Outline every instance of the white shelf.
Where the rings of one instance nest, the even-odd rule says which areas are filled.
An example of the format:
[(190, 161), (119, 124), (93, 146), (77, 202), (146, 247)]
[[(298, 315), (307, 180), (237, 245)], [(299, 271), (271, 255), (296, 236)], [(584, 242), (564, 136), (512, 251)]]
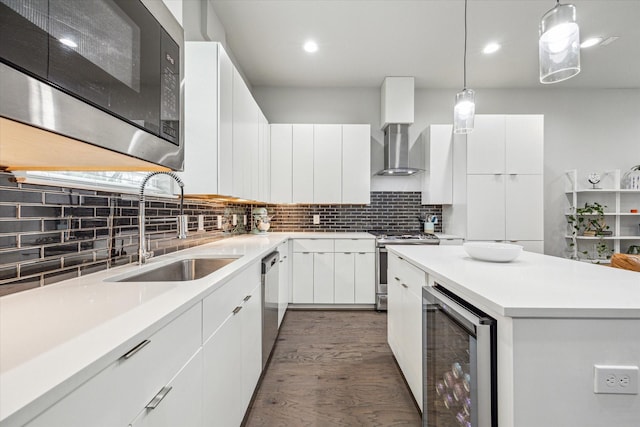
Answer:
[[(613, 235), (615, 236), (575, 236), (575, 240), (576, 239), (581, 240), (635, 240), (640, 240), (640, 235), (630, 236), (619, 236)], [(574, 236), (566, 235), (565, 238), (572, 239)]]
[[(597, 202), (613, 210), (602, 214), (607, 218), (606, 222), (614, 234), (610, 236), (575, 236), (569, 235), (565, 236), (572, 244), (569, 249), (572, 258), (578, 259), (581, 251), (590, 241), (606, 241), (610, 249), (614, 252), (625, 252), (630, 242), (640, 241), (640, 235), (619, 235), (621, 231), (625, 233), (634, 232), (636, 226), (630, 227), (640, 215), (640, 213), (632, 213), (628, 210), (640, 207), (640, 189), (627, 189), (621, 188), (621, 175), (619, 170), (605, 171), (601, 173), (602, 179), (600, 183), (603, 188), (594, 189), (587, 187), (586, 181), (575, 169), (567, 171), (565, 175), (566, 181), (565, 193), (568, 204), (564, 208), (564, 216), (567, 218), (576, 214), (575, 209), (582, 206), (587, 202)], [(594, 217), (598, 214), (584, 214), (585, 217)], [(584, 260), (589, 263), (593, 260)], [(578, 242), (582, 242), (580, 248)]]

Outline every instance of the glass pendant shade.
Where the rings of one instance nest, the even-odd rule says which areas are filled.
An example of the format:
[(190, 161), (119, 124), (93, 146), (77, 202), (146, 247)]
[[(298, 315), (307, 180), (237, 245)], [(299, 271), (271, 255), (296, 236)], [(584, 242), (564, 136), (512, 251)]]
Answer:
[(469, 89), (465, 89), (456, 94), (456, 101), (454, 109), (454, 133), (459, 134), (466, 134), (471, 132), (474, 126), (475, 106), (475, 94), (473, 90)]
[(554, 8), (548, 11), (542, 18), (540, 24), (539, 53), (540, 82), (544, 84), (556, 83), (570, 78), (580, 73), (580, 45), (579, 28), (576, 22), (576, 10), (573, 4), (557, 4)]

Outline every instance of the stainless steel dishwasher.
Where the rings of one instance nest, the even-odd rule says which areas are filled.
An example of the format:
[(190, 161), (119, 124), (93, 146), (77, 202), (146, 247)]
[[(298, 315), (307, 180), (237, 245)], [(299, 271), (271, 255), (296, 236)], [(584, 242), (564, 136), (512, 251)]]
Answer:
[(274, 251), (262, 259), (262, 343), (262, 367), (264, 369), (269, 358), (278, 334), (278, 311), (279, 277), (279, 253)]

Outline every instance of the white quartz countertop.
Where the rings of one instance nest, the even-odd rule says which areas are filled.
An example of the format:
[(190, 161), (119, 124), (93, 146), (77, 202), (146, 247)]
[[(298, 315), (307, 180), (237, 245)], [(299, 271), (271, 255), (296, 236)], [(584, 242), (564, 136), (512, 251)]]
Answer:
[[(229, 238), (151, 259), (145, 266), (129, 265), (107, 270), (39, 288), (0, 297), (0, 425), (21, 425), (107, 366), (143, 338), (155, 332), (209, 294), (216, 290), (250, 264), (257, 262), (288, 238), (374, 239), (373, 235), (366, 233), (270, 233), (263, 235), (245, 235)], [(236, 261), (201, 279), (185, 282), (113, 282), (112, 278), (125, 277), (142, 269), (149, 269), (181, 258), (208, 257), (239, 257)]]
[(462, 246), (407, 246), (396, 245), (386, 247), (391, 252), (395, 253), (432, 276), (434, 280), (472, 304), (503, 316), (512, 317), (628, 318), (640, 318), (640, 273), (529, 252), (523, 252), (516, 260), (506, 263), (498, 263), (475, 260), (468, 256)]

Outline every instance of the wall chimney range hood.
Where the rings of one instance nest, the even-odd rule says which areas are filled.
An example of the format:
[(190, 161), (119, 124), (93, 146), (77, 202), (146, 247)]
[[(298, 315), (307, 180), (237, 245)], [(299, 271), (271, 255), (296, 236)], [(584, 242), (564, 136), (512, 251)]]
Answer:
[(385, 77), (381, 89), (381, 128), (384, 132), (384, 168), (376, 174), (383, 176), (408, 176), (421, 172), (421, 169), (409, 167), (409, 147), (408, 128), (414, 121), (414, 77)]

